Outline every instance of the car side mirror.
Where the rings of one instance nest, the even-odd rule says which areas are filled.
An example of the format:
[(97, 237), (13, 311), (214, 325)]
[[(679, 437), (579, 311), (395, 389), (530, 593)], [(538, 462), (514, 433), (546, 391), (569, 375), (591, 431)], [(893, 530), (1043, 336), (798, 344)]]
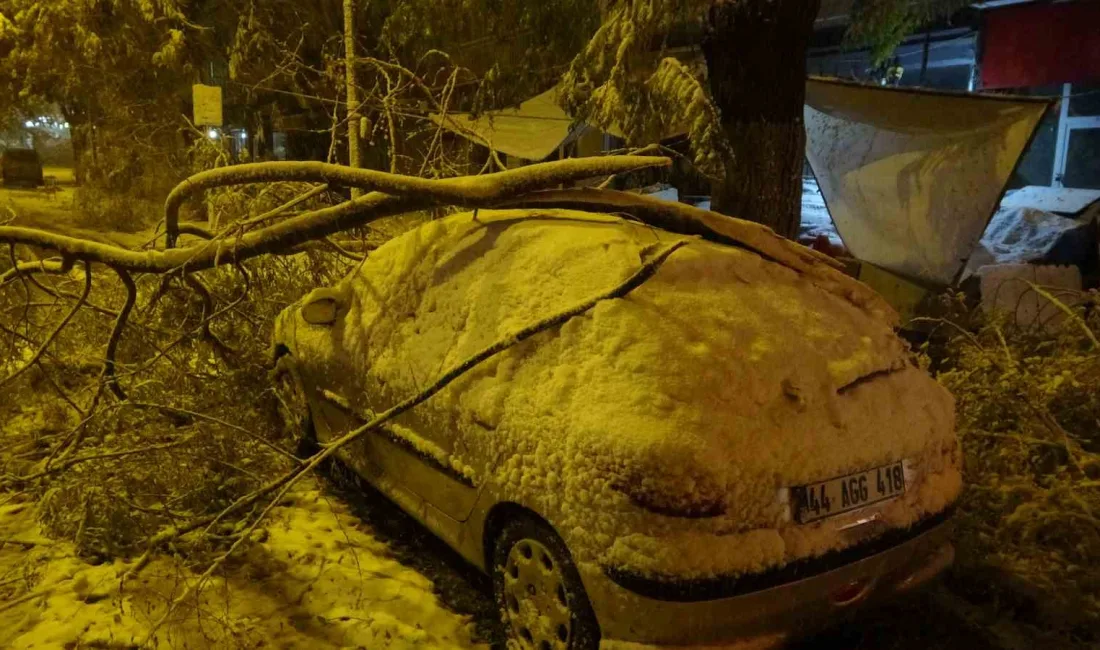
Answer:
[(339, 312), (340, 304), (337, 298), (331, 292), (322, 290), (314, 290), (305, 300), (300, 310), (301, 317), (308, 323), (315, 325), (330, 325), (336, 321)]

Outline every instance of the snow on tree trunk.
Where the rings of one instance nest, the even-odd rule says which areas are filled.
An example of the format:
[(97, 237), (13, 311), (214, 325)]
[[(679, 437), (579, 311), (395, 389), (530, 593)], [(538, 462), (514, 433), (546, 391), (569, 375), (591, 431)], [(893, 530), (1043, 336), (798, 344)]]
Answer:
[(720, 213), (763, 223), (784, 237), (793, 238), (799, 229), (801, 184), (805, 139), (802, 113), (805, 96), (806, 52), (820, 0), (745, 0), (716, 2), (710, 9), (702, 49), (707, 62), (710, 91), (721, 112), (721, 125), (731, 147), (731, 159), (725, 162), (726, 178), (714, 184), (712, 208)]

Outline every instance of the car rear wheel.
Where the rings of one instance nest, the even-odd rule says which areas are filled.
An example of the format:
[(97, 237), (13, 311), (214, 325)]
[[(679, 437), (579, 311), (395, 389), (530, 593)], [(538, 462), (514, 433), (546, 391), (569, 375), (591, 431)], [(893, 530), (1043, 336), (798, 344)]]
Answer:
[(495, 595), (508, 639), (524, 650), (595, 650), (599, 644), (599, 628), (579, 575), (565, 544), (549, 525), (531, 516), (519, 516), (508, 522), (501, 531), (494, 546), (492, 575)]
[(293, 366), (293, 361), (288, 353), (277, 360), (274, 375), (274, 388), (279, 419), (284, 435), (295, 445), (296, 455), (300, 458), (312, 457), (319, 449), (306, 396), (299, 377)]

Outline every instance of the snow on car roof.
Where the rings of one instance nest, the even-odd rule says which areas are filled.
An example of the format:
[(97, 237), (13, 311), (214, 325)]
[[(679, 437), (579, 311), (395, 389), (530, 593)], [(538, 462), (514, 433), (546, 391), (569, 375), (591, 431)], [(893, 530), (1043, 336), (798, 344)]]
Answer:
[[(643, 222), (676, 233), (701, 236), (708, 240), (749, 250), (768, 260), (785, 266), (807, 277), (818, 287), (841, 297), (893, 327), (898, 325), (898, 314), (880, 295), (863, 283), (841, 272), (839, 263), (826, 255), (779, 236), (763, 225), (683, 204), (632, 193), (602, 190), (572, 189), (535, 192), (517, 201), (525, 207), (545, 206), (540, 211), (513, 214), (509, 218), (528, 218), (564, 216), (566, 212), (557, 212), (550, 208), (567, 208), (572, 205), (599, 206), (608, 214), (640, 217)], [(567, 210), (571, 218), (577, 218), (578, 210)]]

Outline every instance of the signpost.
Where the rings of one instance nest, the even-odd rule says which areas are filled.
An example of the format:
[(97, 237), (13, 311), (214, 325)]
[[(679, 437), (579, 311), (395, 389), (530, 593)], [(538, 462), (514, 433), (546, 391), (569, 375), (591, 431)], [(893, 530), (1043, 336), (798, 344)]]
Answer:
[[(210, 86), (196, 83), (193, 87), (193, 122), (196, 127), (223, 127), (222, 87), (218, 86)], [(208, 214), (207, 218), (210, 228), (216, 230), (218, 225), (216, 212), (208, 203), (207, 208)], [(215, 138), (215, 132), (211, 131), (211, 138)]]
[(219, 127), (223, 126), (222, 95), (222, 89), (218, 86), (210, 86), (196, 83), (193, 87), (193, 117), (195, 126)]

